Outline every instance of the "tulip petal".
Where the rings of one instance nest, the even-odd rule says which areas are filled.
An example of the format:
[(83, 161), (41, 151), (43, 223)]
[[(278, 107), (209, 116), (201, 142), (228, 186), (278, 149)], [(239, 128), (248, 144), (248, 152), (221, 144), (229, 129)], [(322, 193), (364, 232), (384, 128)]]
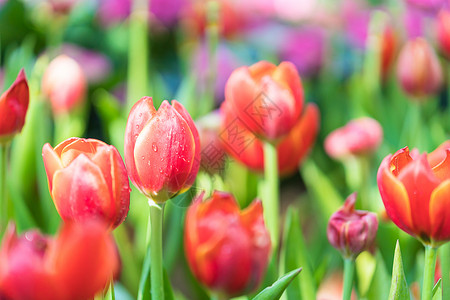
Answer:
[(75, 137), (71, 137), (62, 142), (55, 147), (54, 150), (60, 158), (62, 153), (66, 147), (74, 142), (80, 138)]
[(85, 155), (81, 154), (67, 167), (54, 173), (52, 194), (56, 207), (63, 220), (76, 218), (81, 216), (84, 218), (88, 216), (105, 217), (103, 213), (109, 211), (111, 195), (104, 177), (100, 168), (96, 165)]
[(111, 168), (112, 188), (116, 209), (116, 219), (113, 223), (113, 229), (119, 225), (123, 222), (127, 215), (129, 210), (130, 198), (130, 191), (129, 182), (127, 174), (127, 171), (120, 155), (116, 148), (110, 145), (111, 157), (110, 155), (111, 163)]
[(96, 152), (98, 146), (108, 145), (103, 142), (98, 140), (93, 139), (89, 139), (73, 138), (70, 143), (65, 144), (60, 154), (61, 160), (64, 166), (68, 166), (78, 155), (83, 154), (91, 158)]
[(445, 154), (446, 155), (444, 159), (440, 162), (433, 168), (433, 172), (434, 174), (439, 180), (444, 181), (448, 179), (450, 179), (450, 149), (446, 149)]
[(64, 287), (66, 299), (88, 299), (93, 297), (105, 287), (107, 283), (118, 269), (118, 257), (115, 245), (112, 239), (103, 223), (91, 220), (81, 223), (75, 223), (69, 222), (64, 225), (48, 255), (49, 264), (54, 268), (56, 274), (58, 274), (57, 280), (60, 286)]
[(50, 145), (51, 144), (46, 143), (43, 147), (42, 154), (45, 168), (48, 179), (49, 188), (50, 192), (52, 191), (53, 181), (53, 177), (55, 172), (63, 168), (62, 162), (61, 161), (57, 154), (54, 150)]
[(255, 81), (255, 82), (259, 82), (263, 76), (267, 75), (271, 75), (276, 69), (277, 67), (273, 64), (269, 62), (265, 61), (260, 61), (247, 68), (249, 71), (252, 77)]
[(0, 97), (0, 113), (2, 116), (0, 119), (0, 136), (7, 135), (12, 135), (20, 131), (24, 125), (26, 113), (28, 108), (29, 100), (29, 89), (24, 70), (22, 68), (15, 81)]
[(279, 171), (281, 175), (287, 175), (296, 171), (300, 163), (305, 157), (311, 148), (316, 139), (319, 128), (319, 121), (320, 117), (318, 108), (315, 104), (311, 103), (307, 105), (307, 106), (303, 115), (285, 139), (281, 141), (277, 148), (278, 156), (278, 161)]
[(411, 217), (416, 233), (419, 237), (424, 236), (430, 236), (431, 228), (429, 209), (431, 195), (434, 189), (438, 186), (440, 182), (434, 175), (429, 165), (424, 153), (420, 158), (411, 162), (402, 169), (401, 169), (397, 179), (402, 182), (408, 195), (411, 212)]
[(125, 161), (127, 168), (128, 174), (131, 180), (138, 189), (141, 189), (142, 186), (137, 169), (134, 154), (136, 141), (139, 135), (142, 131), (147, 123), (151, 120), (156, 113), (156, 111), (153, 105), (152, 97), (143, 97), (133, 106), (129, 114), (125, 132), (124, 151), (124, 155)]
[(410, 155), (408, 146), (397, 151), (392, 157), (389, 167), (390, 173), (391, 171), (394, 176), (398, 176), (401, 170), (408, 164), (413, 161), (413, 160)]
[(446, 241), (450, 239), (450, 209), (449, 211), (450, 203), (450, 180), (447, 180), (442, 183), (432, 192), (431, 196), (429, 212), (430, 214), (431, 230), (431, 236), (433, 240), (438, 241)]
[(388, 155), (382, 162), (378, 171), (377, 178), (378, 185), (381, 197), (389, 217), (398, 227), (409, 234), (414, 235), (415, 233), (411, 217), (411, 210), (408, 195), (404, 186), (391, 172), (389, 168), (392, 155)]
[(194, 122), (186, 109), (177, 101), (173, 99), (172, 104), (173, 108), (182, 116), (189, 126), (193, 135), (195, 143), (195, 147), (194, 162), (188, 178), (185, 184), (188, 189), (194, 182), (196, 178), (198, 171), (200, 167), (201, 157), (201, 150), (200, 139), (197, 128)]
[(444, 160), (447, 156), (446, 150), (450, 148), (450, 141), (446, 141), (443, 143), (432, 152), (428, 154), (427, 158), (429, 162), (430, 165), (433, 169)]
[(296, 68), (291, 62), (285, 61), (279, 64), (279, 65), (273, 73), (272, 77), (279, 85), (288, 87), (294, 97), (295, 103), (292, 103), (291, 110), (295, 110), (294, 119), (296, 119), (299, 117), (303, 107), (303, 89), (301, 81)]
[(195, 140), (188, 124), (183, 118), (167, 101), (163, 101), (156, 115), (147, 123), (137, 139), (134, 151), (134, 162), (142, 185), (146, 191), (146, 194), (152, 197), (157, 202), (165, 201), (174, 196), (183, 188), (190, 174), (195, 157)]

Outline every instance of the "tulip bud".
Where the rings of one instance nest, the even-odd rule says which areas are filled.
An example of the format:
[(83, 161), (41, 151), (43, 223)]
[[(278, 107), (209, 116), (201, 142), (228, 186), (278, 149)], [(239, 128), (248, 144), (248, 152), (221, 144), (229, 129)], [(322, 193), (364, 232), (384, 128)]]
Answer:
[(442, 68), (434, 50), (431, 47), (425, 39), (419, 37), (409, 41), (404, 46), (399, 56), (397, 66), (397, 77), (404, 91), (408, 94), (418, 99), (437, 93), (442, 85)]
[(15, 135), (21, 131), (24, 125), (29, 102), (29, 89), (25, 73), (22, 69), (14, 82), (10, 87), (10, 88), (3, 93), (0, 98), (0, 144), (9, 142)]
[(57, 210), (63, 220), (83, 220), (87, 218), (98, 217), (104, 219), (113, 230), (122, 223), (127, 215), (129, 208), (130, 191), (126, 168), (120, 155), (115, 147), (98, 140), (92, 139), (71, 138), (57, 145), (54, 150), (48, 143), (44, 145), (42, 153), (45, 167), (47, 173), (50, 191)]
[(343, 159), (350, 156), (355, 155), (355, 156), (375, 152), (381, 144), (383, 137), (383, 131), (381, 126), (375, 119), (364, 117), (357, 119), (351, 121), (344, 126), (333, 131), (326, 137), (324, 144), (325, 150), (330, 157), (337, 159)]
[(57, 115), (63, 113), (67, 113), (84, 102), (87, 85), (85, 76), (79, 64), (73, 59), (65, 55), (60, 55), (51, 61), (43, 76), (42, 83), (42, 91), (50, 100), (54, 114)]
[(387, 25), (383, 32), (381, 39), (381, 73), (383, 77), (386, 77), (394, 61), (395, 54), (397, 43), (396, 37), (394, 31), (391, 26)]
[(333, 214), (330, 218), (327, 229), (327, 237), (332, 246), (342, 253), (345, 258), (356, 258), (361, 252), (369, 249), (373, 245), (376, 235), (378, 227), (378, 222), (376, 214), (366, 211), (355, 210), (354, 207), (356, 200), (356, 193), (352, 193), (346, 200), (343, 207)]
[(129, 176), (134, 185), (147, 197), (159, 203), (164, 202), (169, 199), (188, 190), (195, 180), (200, 164), (200, 141), (198, 132), (191, 117), (184, 107), (174, 99), (171, 106), (165, 99), (158, 110), (154, 109), (152, 98), (143, 96), (133, 107), (130, 112), (127, 123), (125, 135), (125, 160)]
[(238, 120), (250, 131), (259, 138), (274, 142), (278, 142), (289, 133), (299, 120), (301, 116), (303, 105), (303, 90), (300, 78), (294, 65), (289, 62), (282, 62), (278, 67), (265, 61), (261, 61), (249, 67), (240, 67), (233, 72), (228, 80), (225, 89), (225, 101)]
[(231, 297), (245, 294), (255, 290), (261, 282), (268, 263), (271, 245), (270, 237), (264, 224), (262, 203), (256, 200), (246, 209), (241, 211), (232, 195), (224, 192), (215, 191), (210, 199), (202, 203), (203, 193), (197, 198), (187, 211), (184, 236), (185, 252), (189, 266), (196, 278), (203, 284), (213, 290)]
[(45, 236), (35, 230), (29, 231), (17, 237), (14, 226), (9, 226), (4, 236), (0, 250), (0, 295), (8, 299), (22, 299), (33, 300), (56, 299), (74, 300), (81, 299), (91, 299), (104, 288), (106, 284), (117, 271), (119, 263), (118, 253), (113, 240), (103, 224), (92, 220), (85, 223), (65, 223), (56, 237)]
[(442, 9), (438, 15), (437, 20), (437, 31), (438, 43), (441, 50), (444, 55), (449, 59), (450, 59), (450, 11)]

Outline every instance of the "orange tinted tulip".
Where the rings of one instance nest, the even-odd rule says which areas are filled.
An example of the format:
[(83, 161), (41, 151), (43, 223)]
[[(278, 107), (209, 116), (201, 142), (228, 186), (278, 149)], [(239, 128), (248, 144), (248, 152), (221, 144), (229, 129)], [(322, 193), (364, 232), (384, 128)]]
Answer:
[(7, 91), (2, 94), (0, 98), (0, 144), (10, 141), (14, 136), (21, 131), (24, 125), (29, 102), (29, 89), (24, 70), (22, 69), (14, 82)]
[(185, 231), (185, 252), (190, 267), (196, 278), (210, 289), (232, 296), (241, 295), (255, 290), (260, 283), (267, 267), (271, 245), (270, 237), (264, 223), (262, 205), (260, 201), (255, 201), (246, 209), (241, 211), (232, 195), (224, 192), (215, 191), (209, 200), (202, 202), (203, 194), (199, 196), (189, 208), (186, 216)]
[(303, 90), (300, 78), (294, 65), (289, 62), (282, 62), (278, 67), (266, 61), (261, 61), (249, 67), (240, 67), (233, 72), (227, 82), (225, 89), (225, 101), (228, 106), (230, 111), (254, 134), (260, 138), (274, 142), (278, 142), (282, 138), (287, 135), (298, 122), (302, 112), (303, 104)]
[(89, 299), (102, 290), (118, 269), (119, 262), (118, 255), (114, 242), (103, 224), (91, 220), (84, 223), (65, 223), (56, 238), (45, 236), (34, 230), (26, 232), (22, 236), (17, 236), (14, 226), (8, 227), (0, 249), (0, 299), (3, 295), (6, 299), (29, 300), (70, 300)]
[[(316, 104), (308, 104), (303, 114), (287, 136), (282, 139), (277, 146), (278, 160), (278, 168), (281, 175), (288, 175), (297, 170), (300, 163), (305, 157), (315, 141), (319, 127), (319, 112)], [(224, 147), (229, 154), (238, 161), (242, 163), (252, 170), (258, 172), (264, 172), (264, 164), (263, 143), (250, 132), (246, 128), (239, 119), (235, 117), (228, 104), (224, 103), (221, 108), (224, 119), (220, 135)]]
[(184, 107), (174, 99), (171, 106), (165, 99), (158, 110), (154, 109), (152, 98), (143, 96), (133, 107), (130, 112), (127, 123), (125, 135), (125, 159), (129, 176), (134, 185), (145, 195), (157, 202), (163, 202), (181, 193), (187, 191), (194, 182), (200, 165), (200, 145), (199, 134), (191, 117)]
[(450, 239), (450, 141), (447, 141), (430, 154), (420, 154), (410, 153), (408, 147), (399, 150), (393, 155), (388, 155), (382, 162), (378, 171), (377, 181), (381, 196), (387, 213), (390, 218), (398, 227), (426, 244), (437, 246)]
[(116, 148), (101, 141), (93, 139), (70, 138), (53, 148), (48, 143), (43, 146), (43, 157), (48, 179), (50, 192), (56, 207), (62, 219), (67, 220), (74, 219), (79, 220), (94, 217), (100, 217), (106, 220), (112, 228), (119, 226), (124, 220), (127, 215), (129, 208), (130, 189), (126, 170), (122, 159)]

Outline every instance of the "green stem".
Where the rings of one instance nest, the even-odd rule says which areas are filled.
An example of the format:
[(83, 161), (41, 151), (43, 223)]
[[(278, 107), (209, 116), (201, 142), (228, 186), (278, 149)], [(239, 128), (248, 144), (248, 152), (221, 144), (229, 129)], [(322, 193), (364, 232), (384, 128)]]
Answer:
[(6, 181), (7, 159), (7, 154), (9, 146), (9, 143), (5, 144), (1, 144), (0, 149), (0, 198), (0, 237), (6, 228), (7, 221), (8, 217), (8, 209), (7, 192)]
[(127, 96), (127, 109), (125, 111), (127, 115), (131, 108), (137, 101), (148, 93), (152, 94), (148, 87), (149, 86), (148, 73), (148, 27), (148, 8), (150, 4), (148, 0), (133, 0), (132, 12), (129, 19), (129, 40), (128, 63)]
[(108, 291), (105, 297), (103, 297), (107, 300), (115, 300), (114, 282), (114, 281), (112, 278), (109, 285), (109, 287)]
[(344, 277), (343, 296), (343, 300), (350, 300), (353, 286), (353, 279), (355, 266), (355, 262), (354, 259), (344, 258)]
[(265, 222), (269, 230), (271, 237), (273, 249), (277, 249), (279, 229), (279, 189), (278, 166), (277, 150), (276, 146), (266, 141), (264, 144), (264, 167), (266, 186), (266, 190), (265, 197), (262, 198), (264, 210), (264, 216)]
[(450, 299), (450, 244), (446, 243), (440, 247), (439, 252), (441, 267), (442, 284), (443, 284), (442, 288), (443, 290), (443, 299)]
[(151, 226), (150, 249), (150, 253), (151, 263), (150, 267), (151, 277), (150, 276), (151, 284), (151, 300), (164, 300), (163, 268), (162, 245), (163, 212), (163, 208), (164, 204), (160, 205), (156, 203), (149, 199), (150, 209)]
[(437, 253), (437, 248), (427, 245), (425, 247), (425, 254), (424, 271), (422, 291), (422, 300), (432, 300), (432, 292), (434, 284), (435, 270), (436, 261)]

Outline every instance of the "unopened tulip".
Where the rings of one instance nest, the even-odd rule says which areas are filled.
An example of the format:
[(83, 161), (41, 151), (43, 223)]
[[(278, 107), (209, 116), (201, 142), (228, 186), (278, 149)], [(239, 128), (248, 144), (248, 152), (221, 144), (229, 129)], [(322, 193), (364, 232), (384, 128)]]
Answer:
[(374, 119), (367, 117), (356, 119), (351, 121), (344, 126), (333, 131), (326, 137), (324, 144), (325, 150), (330, 157), (337, 159), (345, 159), (346, 157), (372, 153), (376, 151), (382, 142), (383, 136), (383, 130), (379, 123)]
[(369, 249), (373, 245), (376, 235), (378, 227), (378, 222), (376, 214), (367, 211), (355, 210), (356, 193), (352, 193), (346, 200), (343, 207), (333, 214), (330, 218), (327, 229), (327, 236), (329, 241), (332, 246), (342, 253), (345, 258), (356, 258), (361, 252)]
[(126, 170), (122, 159), (116, 148), (101, 141), (93, 139), (70, 138), (53, 148), (47, 143), (43, 148), (43, 159), (48, 178), (50, 192), (58, 212), (63, 220), (84, 220), (88, 218), (103, 218), (113, 229), (120, 225), (126, 217), (129, 209), (130, 189)]
[(229, 108), (244, 125), (254, 134), (259, 138), (273, 142), (277, 142), (287, 135), (297, 123), (301, 116), (303, 105), (303, 90), (300, 78), (294, 65), (289, 62), (282, 62), (278, 67), (266, 61), (261, 61), (249, 67), (240, 67), (233, 72), (228, 80), (225, 89), (225, 101)]
[(425, 39), (420, 37), (409, 41), (404, 45), (399, 56), (397, 64), (397, 77), (404, 91), (408, 94), (416, 99), (420, 99), (427, 96), (432, 95), (438, 92), (442, 84), (442, 68), (435, 52)]
[(384, 30), (381, 39), (381, 73), (383, 77), (386, 77), (394, 61), (397, 44), (397, 39), (395, 35), (394, 31), (392, 27), (388, 25)]
[(85, 76), (79, 64), (73, 59), (65, 55), (60, 55), (51, 61), (43, 76), (42, 83), (42, 91), (50, 100), (54, 114), (57, 115), (63, 113), (67, 113), (79, 106), (85, 101), (85, 96), (87, 85)]
[[(319, 127), (319, 112), (317, 106), (313, 104), (308, 104), (302, 116), (287, 136), (282, 139), (277, 146), (278, 164), (278, 169), (281, 175), (288, 175), (297, 170), (300, 163), (303, 160), (315, 141)], [(255, 172), (264, 172), (264, 164), (263, 143), (258, 139), (234, 116), (234, 112), (229, 110), (227, 103), (224, 103), (221, 108), (224, 119), (220, 135), (223, 146), (227, 152), (234, 158)]]
[(165, 99), (158, 110), (154, 109), (152, 98), (143, 96), (133, 107), (130, 112), (127, 123), (125, 135), (125, 160), (129, 176), (134, 185), (146, 196), (157, 202), (161, 203), (188, 190), (195, 180), (200, 164), (200, 145), (199, 134), (191, 117), (185, 108), (178, 102), (173, 100), (171, 105)]
[(25, 73), (22, 68), (13, 84), (1, 95), (0, 100), (0, 144), (9, 142), (15, 135), (21, 131), (24, 125), (29, 102), (29, 89)]
[(415, 154), (409, 151), (408, 147), (399, 150), (393, 155), (388, 155), (382, 162), (379, 168), (377, 178), (379, 190), (388, 216), (399, 228), (418, 239), (425, 244), (436, 247), (450, 240), (450, 207), (449, 203), (450, 197), (450, 140), (440, 146), (434, 151), (428, 154)]
[(446, 10), (441, 10), (437, 18), (437, 36), (440, 49), (445, 56), (450, 59), (450, 11)]
[(118, 253), (113, 240), (103, 223), (91, 220), (83, 223), (65, 223), (56, 237), (45, 236), (35, 230), (29, 231), (17, 237), (14, 225), (7, 228), (0, 250), (0, 295), (7, 299), (48, 300), (68, 300), (91, 299), (99, 292), (101, 292), (112, 277), (118, 270), (119, 262)]
[(224, 192), (215, 191), (210, 199), (203, 202), (203, 194), (198, 197), (187, 211), (184, 236), (185, 252), (190, 268), (197, 279), (203, 284), (212, 290), (226, 295), (230, 297), (244, 294), (254, 291), (261, 282), (268, 263), (271, 245), (270, 237), (264, 224), (262, 206), (261, 201), (255, 201), (246, 209), (241, 211), (232, 195)]

